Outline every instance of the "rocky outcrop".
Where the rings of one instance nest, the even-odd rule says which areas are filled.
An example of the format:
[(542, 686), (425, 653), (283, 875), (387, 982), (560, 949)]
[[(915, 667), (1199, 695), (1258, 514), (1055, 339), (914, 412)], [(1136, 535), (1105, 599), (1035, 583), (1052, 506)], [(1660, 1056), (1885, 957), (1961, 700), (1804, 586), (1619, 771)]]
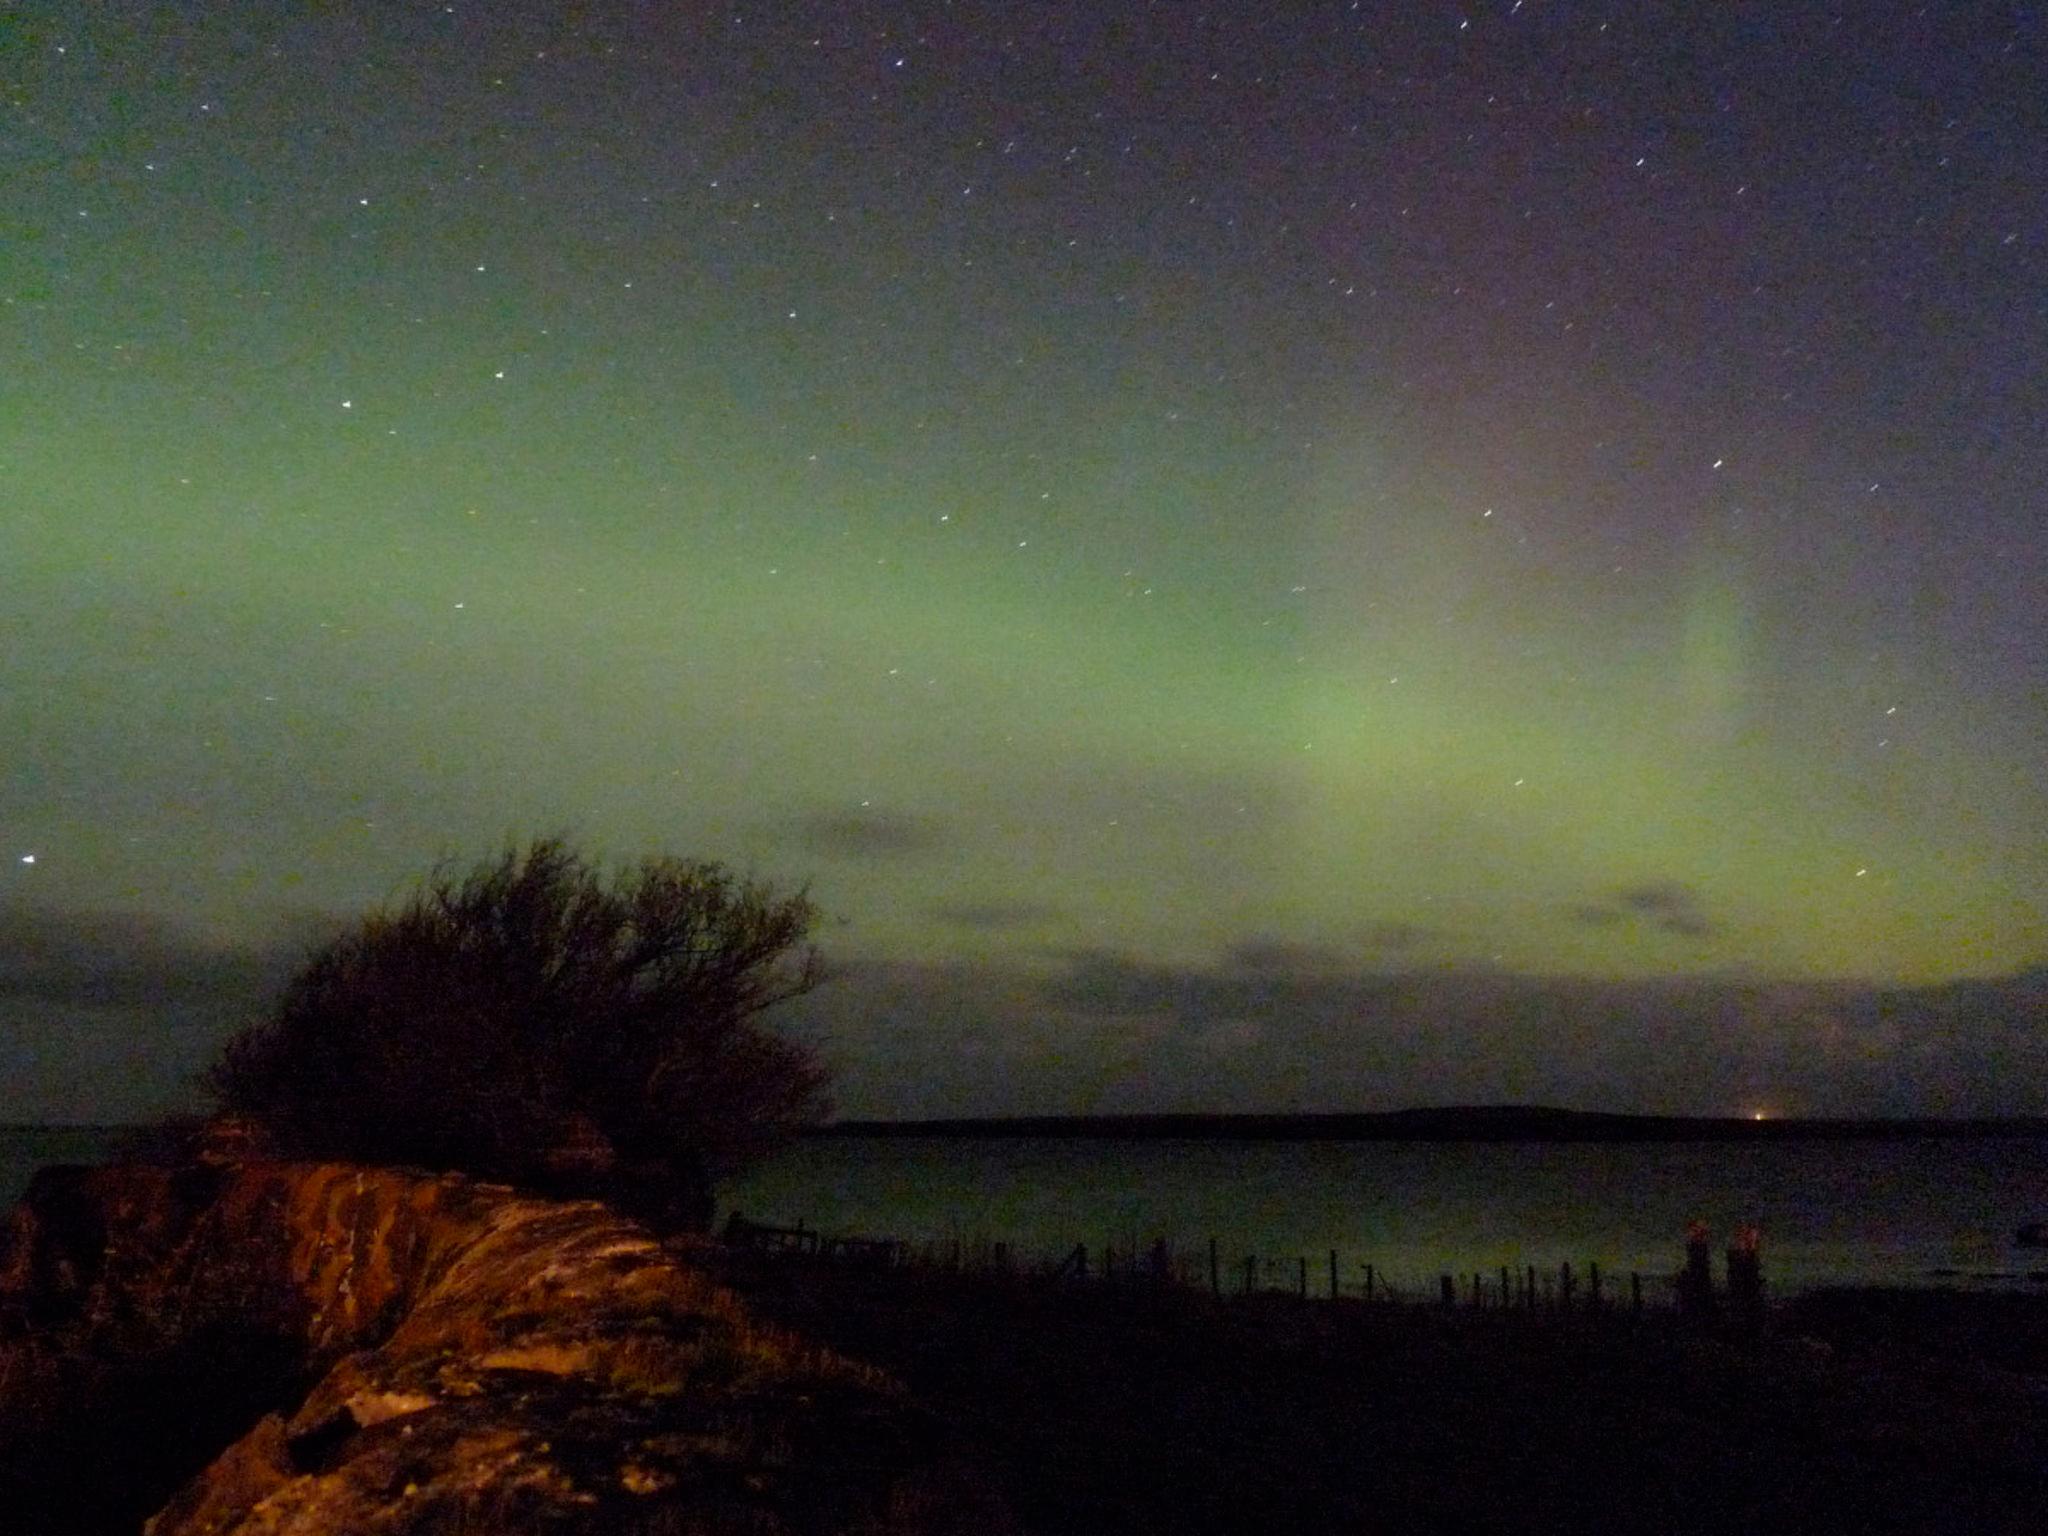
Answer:
[(1008, 1517), (950, 1449), (945, 1432), (884, 1375), (761, 1324), (691, 1264), (688, 1243), (663, 1245), (598, 1203), (546, 1201), (463, 1179), (348, 1166), (245, 1163), (45, 1170), (0, 1235), (0, 1501), (13, 1531), (133, 1530), (146, 1514), (149, 1536), (338, 1536), (344, 1533), (521, 1532), (1001, 1532)]

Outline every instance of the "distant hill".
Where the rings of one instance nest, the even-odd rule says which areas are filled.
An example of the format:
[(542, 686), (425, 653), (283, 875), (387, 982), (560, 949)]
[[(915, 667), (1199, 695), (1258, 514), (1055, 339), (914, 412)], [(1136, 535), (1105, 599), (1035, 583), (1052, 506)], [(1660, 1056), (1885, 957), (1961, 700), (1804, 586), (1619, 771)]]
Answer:
[(1248, 1141), (1652, 1142), (2019, 1138), (2048, 1138), (2048, 1117), (1997, 1119), (1774, 1119), (1655, 1116), (1587, 1112), (1539, 1106), (1460, 1106), (1361, 1114), (1156, 1114), (1093, 1116), (1037, 1116), (883, 1121), (846, 1120), (818, 1128), (810, 1134), (829, 1137), (884, 1137)]

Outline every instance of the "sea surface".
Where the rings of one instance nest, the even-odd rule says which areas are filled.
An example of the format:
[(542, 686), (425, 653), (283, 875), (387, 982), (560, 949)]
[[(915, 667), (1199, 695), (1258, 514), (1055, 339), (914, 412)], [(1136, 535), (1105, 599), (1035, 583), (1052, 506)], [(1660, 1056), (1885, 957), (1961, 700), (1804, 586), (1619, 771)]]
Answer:
[(1312, 1290), (1327, 1290), (1329, 1250), (1338, 1251), (1340, 1285), (1360, 1286), (1366, 1263), (1409, 1294), (1433, 1293), (1440, 1273), (1496, 1275), (1499, 1269), (1598, 1263), (1607, 1275), (1643, 1274), (1648, 1294), (1681, 1265), (1686, 1224), (1698, 1218), (1713, 1230), (1716, 1258), (1739, 1222), (1760, 1228), (1767, 1283), (1780, 1294), (1828, 1283), (1948, 1284), (2048, 1290), (2048, 1250), (2016, 1247), (2015, 1229), (2048, 1218), (2048, 1139), (1743, 1143), (1149, 1142), (847, 1138), (805, 1141), (728, 1189), (723, 1205), (760, 1221), (927, 1243), (1006, 1241), (1016, 1253), (1046, 1258), (1085, 1243), (1098, 1264), (1103, 1244), (1126, 1255), (1162, 1236), (1196, 1275), (1206, 1278), (1208, 1239), (1217, 1239), (1226, 1284), (1240, 1280), (1252, 1256), (1260, 1283), (1293, 1284), (1305, 1256)]
[[(1718, 1250), (1739, 1222), (1761, 1228), (1766, 1279), (1779, 1294), (1827, 1283), (1953, 1284), (2048, 1291), (2048, 1250), (2015, 1247), (2018, 1226), (2048, 1219), (2048, 1139), (1781, 1143), (1257, 1143), (826, 1138), (802, 1142), (725, 1190), (719, 1218), (736, 1209), (759, 1221), (934, 1245), (1007, 1243), (1019, 1259), (1055, 1258), (1085, 1243), (1096, 1265), (1105, 1245), (1125, 1255), (1164, 1237), (1191, 1274), (1206, 1276), (1208, 1240), (1216, 1238), (1227, 1284), (1240, 1283), (1250, 1256), (1260, 1283), (1293, 1284), (1306, 1257), (1312, 1290), (1327, 1289), (1329, 1250), (1339, 1252), (1340, 1285), (1356, 1290), (1370, 1262), (1378, 1280), (1417, 1296), (1433, 1292), (1438, 1274), (1598, 1265), (1610, 1276), (1641, 1272), (1652, 1295), (1679, 1264), (1687, 1222), (1708, 1222)], [(104, 1159), (118, 1131), (0, 1128), (0, 1205), (13, 1203), (38, 1165)]]

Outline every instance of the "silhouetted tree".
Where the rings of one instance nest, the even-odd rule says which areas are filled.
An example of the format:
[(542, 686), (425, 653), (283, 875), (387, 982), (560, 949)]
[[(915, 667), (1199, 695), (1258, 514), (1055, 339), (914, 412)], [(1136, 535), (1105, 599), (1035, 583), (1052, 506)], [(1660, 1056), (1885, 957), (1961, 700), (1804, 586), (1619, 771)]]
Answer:
[(442, 867), (398, 907), (378, 910), (316, 952), (287, 985), (273, 1016), (230, 1040), (207, 1079), (223, 1110), (253, 1123), (282, 1154), (445, 1167), (571, 1192), (605, 1194), (653, 1219), (688, 1226), (709, 1221), (709, 1187), (825, 1112), (825, 1074), (813, 1050), (764, 1029), (762, 1011), (812, 989), (822, 977), (807, 936), (817, 914), (807, 898), (737, 878), (718, 864), (656, 856), (606, 877), (559, 839), (541, 839), (458, 875)]

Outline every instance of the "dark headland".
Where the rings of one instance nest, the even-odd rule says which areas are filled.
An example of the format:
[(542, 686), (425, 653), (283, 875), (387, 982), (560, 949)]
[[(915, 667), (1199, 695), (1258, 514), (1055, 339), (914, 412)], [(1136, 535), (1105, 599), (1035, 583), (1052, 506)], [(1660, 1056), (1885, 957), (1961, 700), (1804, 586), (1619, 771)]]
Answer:
[(1241, 1141), (1648, 1142), (1766, 1142), (1840, 1140), (2048, 1138), (2048, 1117), (1976, 1118), (1813, 1118), (1693, 1117), (1592, 1112), (1540, 1106), (1505, 1105), (1414, 1108), (1380, 1113), (1269, 1114), (1203, 1114), (1181, 1113), (837, 1121), (812, 1132), (819, 1136), (975, 1139), (1019, 1138), (1054, 1139)]

